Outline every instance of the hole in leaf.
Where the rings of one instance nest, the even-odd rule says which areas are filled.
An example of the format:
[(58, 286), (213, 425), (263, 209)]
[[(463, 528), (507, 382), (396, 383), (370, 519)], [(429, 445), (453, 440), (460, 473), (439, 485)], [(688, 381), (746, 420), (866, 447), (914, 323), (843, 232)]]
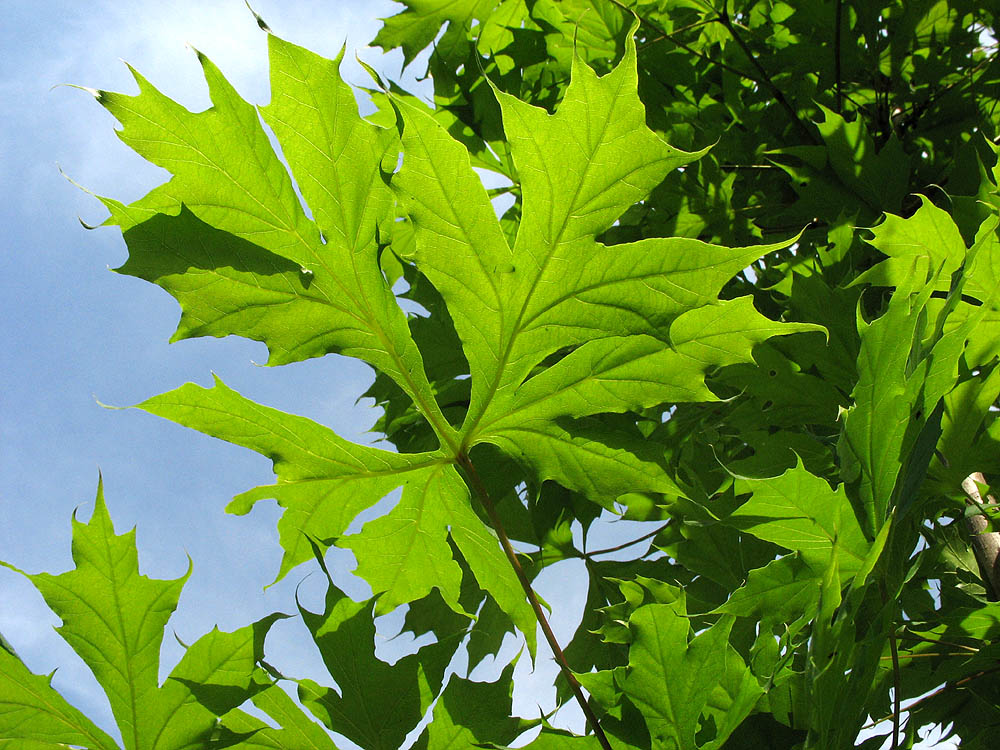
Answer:
[(700, 727), (695, 738), (697, 746), (703, 746), (716, 738), (718, 730), (713, 716), (702, 714), (699, 720)]

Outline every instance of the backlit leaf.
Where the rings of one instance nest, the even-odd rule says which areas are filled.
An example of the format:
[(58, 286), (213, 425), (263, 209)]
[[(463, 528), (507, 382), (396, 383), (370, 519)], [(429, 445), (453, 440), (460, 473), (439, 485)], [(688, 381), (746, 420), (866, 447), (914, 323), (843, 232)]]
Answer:
[[(219, 717), (245, 701), (252, 692), (252, 675), (256, 662), (263, 657), (263, 641), (277, 614), (229, 634), (215, 629), (189, 646), (164, 683), (159, 682), (159, 658), (164, 629), (190, 572), (176, 580), (154, 580), (139, 573), (134, 530), (124, 535), (116, 535), (99, 485), (94, 513), (88, 523), (73, 520), (73, 570), (57, 575), (45, 573), (25, 574), (62, 622), (57, 630), (89, 667), (106, 694), (126, 750), (188, 750), (206, 745)], [(68, 744), (104, 749), (117, 747), (113, 741), (51, 688), (48, 679), (33, 675), (8, 651), (0, 648), (0, 727), (5, 739), (24, 740), (24, 748)]]
[(15, 748), (13, 741), (36, 742), (41, 746), (79, 745), (108, 750), (116, 750), (117, 744), (83, 714), (71, 705), (51, 686), (49, 678), (31, 673), (19, 659), (5, 649), (0, 649), (0, 734)]
[[(654, 743), (664, 747), (687, 748), (716, 748), (722, 746), (729, 735), (753, 708), (762, 692), (740, 657), (727, 642), (733, 618), (727, 617), (690, 640), (690, 625), (687, 617), (672, 605), (656, 604), (639, 608), (630, 618), (633, 640), (629, 652), (629, 672), (624, 685), (625, 692), (643, 712)], [(711, 737), (696, 738), (703, 721), (710, 715), (714, 721), (715, 733)]]
[(737, 484), (738, 492), (752, 491), (750, 499), (738, 507), (729, 517), (732, 522), (760, 538), (801, 553), (803, 560), (817, 571), (824, 570), (835, 545), (841, 573), (859, 570), (870, 546), (866, 539), (842, 484), (833, 490), (826, 481), (809, 473), (800, 462), (779, 477), (767, 479), (738, 479)]

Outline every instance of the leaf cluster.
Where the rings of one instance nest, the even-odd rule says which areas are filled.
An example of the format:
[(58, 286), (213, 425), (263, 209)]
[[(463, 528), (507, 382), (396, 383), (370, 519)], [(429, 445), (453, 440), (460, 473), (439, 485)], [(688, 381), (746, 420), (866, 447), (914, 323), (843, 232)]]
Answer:
[[(281, 507), (279, 579), (305, 564), (327, 574), (324, 612), (298, 611), (331, 678), (329, 686), (283, 674), (264, 658), (270, 619), (198, 640), (160, 686), (156, 653), (183, 582), (140, 577), (132, 538), (115, 536), (101, 494), (89, 525), (74, 522), (74, 572), (29, 576), (64, 623), (60, 630), (105, 687), (126, 748), (334, 746), (324, 727), (364, 748), (506, 746), (533, 729), (532, 748), (851, 748), (872, 717), (892, 723), (892, 747), (908, 746), (925, 723), (949, 725), (965, 747), (986, 747), (1000, 722), (998, 564), (984, 556), (996, 520), (986, 487), (967, 488), (999, 473), (1000, 299), (996, 27), (995, 4), (960, 0), (901, 2), (730, 0), (407, 0), (373, 41), (409, 64), (428, 46), (433, 103), (374, 77), (372, 113), (363, 118), (335, 60), (327, 60), (268, 32), (272, 101), (251, 106), (200, 53), (213, 107), (192, 114), (136, 73), (138, 95), (97, 92), (97, 99), (121, 124), (121, 140), (172, 177), (132, 205), (102, 197), (130, 252), (120, 271), (161, 286), (182, 308), (175, 338), (236, 335), (265, 343), (272, 367), (336, 353), (369, 363), (384, 448), (353, 444), (317, 422), (255, 403), (217, 380), (208, 388), (189, 383), (136, 407), (271, 459), (276, 483), (246, 490), (227, 506), (238, 515), (271, 498)], [(0, 748), (116, 745), (5, 647), (0, 650)], [(574, 732), (512, 715), (513, 663), (489, 683), (455, 673), (456, 655), (472, 667), (497, 654), (508, 633), (522, 639), (525, 659), (543, 658), (540, 634), (562, 669), (555, 686), (559, 704), (577, 700), (588, 721)], [(581, 623), (568, 643), (557, 644), (531, 582), (544, 568), (582, 560), (589, 589)], [(374, 654), (374, 617), (406, 606), (405, 629), (428, 643), (390, 666)], [(352, 550), (373, 597), (356, 603), (336, 588), (323, 558), (331, 545)], [(601, 550), (588, 541), (615, 518), (648, 522), (648, 532)], [(354, 518), (389, 495), (392, 508), (349, 534)]]

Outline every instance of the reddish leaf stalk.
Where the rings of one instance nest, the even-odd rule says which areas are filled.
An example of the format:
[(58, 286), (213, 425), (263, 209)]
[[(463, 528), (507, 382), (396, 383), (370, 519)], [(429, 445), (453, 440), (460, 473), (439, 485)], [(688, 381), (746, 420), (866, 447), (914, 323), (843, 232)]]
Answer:
[(546, 640), (559, 666), (584, 714), (591, 729), (604, 750), (614, 750), (601, 726), (597, 717), (582, 691), (582, 687), (569, 666), (565, 656), (549, 624), (543, 608), (528, 579), (518, 559), (494, 505), (473, 464), (467, 454), (462, 453), (457, 456), (457, 461), (466, 474), (475, 493), (489, 516), (491, 523), (499, 538), (502, 548), (522, 587), (534, 612)]

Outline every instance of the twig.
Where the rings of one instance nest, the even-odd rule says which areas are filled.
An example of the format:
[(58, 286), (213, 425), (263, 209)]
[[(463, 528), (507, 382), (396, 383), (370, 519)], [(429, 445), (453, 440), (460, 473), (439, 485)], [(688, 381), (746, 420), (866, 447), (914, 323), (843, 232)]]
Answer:
[(910, 631), (905, 630), (898, 635), (911, 638), (923, 642), (937, 646), (941, 645), (948, 646), (959, 649), (964, 649), (969, 654), (979, 653), (979, 649), (963, 644), (947, 641), (931, 639)]
[(893, 725), (892, 738), (890, 750), (897, 750), (899, 746), (900, 718), (901, 684), (899, 660), (896, 638), (895, 629), (889, 632), (889, 644), (892, 663), (893, 675)]
[(527, 597), (546, 640), (590, 726), (603, 750), (613, 750), (592, 708), (582, 692), (582, 687), (569, 666), (563, 651), (553, 633), (540, 602), (517, 557), (494, 505), (476, 469), (468, 455), (464, 452), (457, 455), (457, 461), (465, 473), (476, 495), (485, 509), (498, 536), (506, 556)]
[(641, 23), (659, 34), (659, 39), (669, 42), (691, 54), (739, 77), (768, 88), (778, 102), (788, 113), (793, 123), (812, 144), (821, 145), (813, 132), (804, 124), (781, 91), (774, 83), (737, 31), (728, 14), (727, 1), (723, 3), (723, 9), (717, 18), (707, 20), (722, 23), (731, 35), (760, 76), (755, 76), (745, 71), (740, 70), (693, 48), (689, 45), (676, 39), (673, 35), (701, 24), (692, 24), (676, 32), (670, 33), (619, 0), (610, 0), (611, 3), (635, 15)]
[(654, 537), (669, 526), (669, 521), (659, 527), (639, 538), (608, 548), (589, 552), (585, 552), (584, 556), (588, 558), (611, 553), (616, 552), (646, 540), (650, 538)]
[[(947, 691), (961, 687), (970, 682), (985, 676), (1000, 672), (1000, 665), (988, 669), (982, 670), (973, 674), (953, 682), (946, 683), (941, 687), (936, 690), (921, 697), (911, 703), (906, 707), (906, 711), (910, 711), (917, 706)], [(873, 720), (861, 728), (863, 730), (872, 728), (885, 721), (892, 719), (894, 715), (890, 715)]]
[(835, 94), (836, 108), (837, 112), (842, 114), (843, 95), (842, 92), (842, 63), (841, 59), (842, 15), (842, 8), (843, 0), (837, 0), (835, 7), (834, 50), (835, 86)]
[[(668, 33), (664, 30), (659, 30), (655, 28), (651, 22), (646, 22), (650, 27), (659, 32), (659, 36), (644, 42), (640, 45), (640, 49), (654, 44), (660, 41), (668, 41), (673, 42), (673, 36), (681, 34), (707, 24), (712, 23), (712, 19), (703, 19)], [(640, 16), (640, 23), (643, 20)]]
[(781, 168), (774, 165), (766, 164), (738, 164), (722, 163), (718, 165), (719, 169), (726, 170), (777, 170)]
[[(897, 655), (896, 659), (911, 659), (926, 658), (948, 656), (962, 656), (964, 657), (970, 655), (965, 651), (959, 651), (955, 652), (940, 652), (906, 653)], [(879, 659), (883, 661), (893, 659), (893, 656), (883, 656)]]
[(970, 69), (966, 75), (933, 92), (922, 102), (915, 102), (903, 109), (903, 113), (910, 111), (899, 120), (898, 129), (903, 131), (913, 126), (916, 120), (938, 99), (956, 87), (965, 83), (972, 83), (975, 75), (979, 70), (993, 62), (996, 57), (997, 49), (992, 54), (982, 60)]
[[(765, 85), (764, 83), (745, 71), (741, 71), (719, 60), (713, 58), (674, 38), (673, 35), (692, 28), (695, 24), (673, 32), (668, 32), (656, 23), (641, 15), (634, 9), (617, 0), (610, 0), (611, 3), (636, 16), (642, 24), (647, 26), (659, 35), (659, 40), (667, 41), (697, 57), (732, 73), (737, 76), (761, 85)], [(706, 19), (703, 23), (712, 22), (716, 19)]]
[(723, 5), (717, 20), (724, 26), (758, 73), (760, 77), (759, 83), (767, 87), (780, 105), (787, 112), (793, 123), (812, 144), (821, 145), (815, 135), (802, 121), (783, 93), (775, 84), (745, 41), (737, 32), (728, 12), (728, 0), (724, 0)]

